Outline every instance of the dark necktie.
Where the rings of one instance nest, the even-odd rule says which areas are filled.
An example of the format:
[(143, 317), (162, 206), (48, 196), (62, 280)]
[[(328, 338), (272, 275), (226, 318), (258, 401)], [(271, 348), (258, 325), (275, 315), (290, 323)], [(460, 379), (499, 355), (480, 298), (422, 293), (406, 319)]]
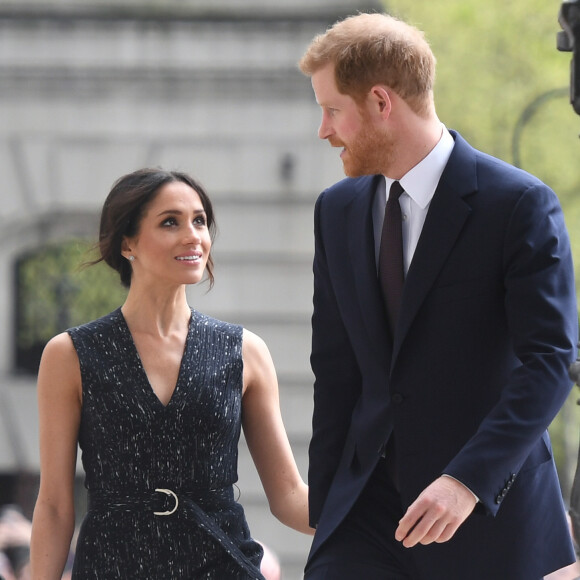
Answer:
[(402, 218), (399, 199), (404, 190), (398, 181), (394, 181), (391, 187), (385, 210), (379, 255), (379, 279), (391, 330), (393, 337), (399, 315), (399, 310), (403, 291), (404, 277), (402, 232)]

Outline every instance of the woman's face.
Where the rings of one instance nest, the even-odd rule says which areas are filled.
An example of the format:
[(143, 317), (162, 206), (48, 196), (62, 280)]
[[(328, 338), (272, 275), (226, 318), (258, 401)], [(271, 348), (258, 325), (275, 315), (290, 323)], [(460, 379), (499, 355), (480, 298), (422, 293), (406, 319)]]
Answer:
[(164, 185), (147, 207), (139, 225), (137, 235), (123, 239), (123, 256), (128, 259), (131, 255), (135, 257), (131, 263), (133, 271), (132, 284), (136, 281), (152, 285), (170, 285), (195, 284), (202, 280), (211, 247), (211, 240), (207, 222), (207, 217), (198, 193), (188, 185), (180, 181), (174, 181)]

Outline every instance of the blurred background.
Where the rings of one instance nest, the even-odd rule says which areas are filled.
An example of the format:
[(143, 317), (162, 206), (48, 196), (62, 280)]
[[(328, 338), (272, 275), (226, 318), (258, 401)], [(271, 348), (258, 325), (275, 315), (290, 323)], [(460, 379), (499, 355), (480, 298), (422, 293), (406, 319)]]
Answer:
[[(115, 178), (145, 165), (188, 171), (205, 185), (214, 203), (220, 232), (214, 246), (216, 285), (209, 293), (206, 285), (188, 290), (192, 306), (215, 317), (242, 324), (265, 338), (278, 369), (283, 417), (302, 473), (306, 479), (312, 403), (312, 378), (309, 365), (313, 204), (321, 189), (344, 176), (337, 152), (317, 139), (319, 113), (309, 81), (299, 73), (296, 64), (312, 37), (337, 20), (355, 12), (383, 10), (401, 16), (424, 30), (438, 59), (436, 103), (440, 119), (479, 148), (538, 175), (558, 193), (564, 209), (578, 265), (580, 258), (580, 171), (578, 162), (580, 122), (568, 102), (570, 54), (556, 51), (559, 3), (555, 0), (490, 0), (483, 4), (476, 0), (205, 0), (0, 0), (0, 506), (16, 505), (25, 518), (31, 517), (38, 487), (39, 469), (35, 382), (39, 358), (46, 341), (56, 333), (109, 312), (123, 301), (124, 291), (106, 267), (80, 268), (96, 239), (100, 208)], [(279, 557), (284, 579), (300, 579), (311, 539), (285, 528), (270, 515), (258, 477), (242, 441), (239, 466), (241, 497), (254, 536), (268, 545)], [(580, 419), (575, 388), (551, 429), (564, 496), (568, 500), (577, 459)], [(77, 485), (79, 522), (86, 504), (80, 464)]]

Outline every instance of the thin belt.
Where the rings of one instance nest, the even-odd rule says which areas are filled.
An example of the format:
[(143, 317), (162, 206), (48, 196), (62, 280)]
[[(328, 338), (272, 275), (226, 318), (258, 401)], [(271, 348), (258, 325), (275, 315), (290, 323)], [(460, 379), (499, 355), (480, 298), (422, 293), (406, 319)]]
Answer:
[(153, 490), (126, 492), (102, 489), (98, 490), (89, 490), (88, 499), (89, 511), (112, 510), (130, 511), (137, 510), (151, 510), (155, 516), (164, 517), (178, 513), (183, 517), (192, 521), (202, 530), (206, 532), (218, 542), (229, 556), (251, 577), (257, 580), (266, 580), (256, 567), (232, 540), (222, 529), (213, 518), (209, 516), (199, 504), (206, 504), (215, 507), (224, 506), (235, 503), (232, 486), (216, 489), (181, 490), (175, 491), (169, 488), (157, 488)]

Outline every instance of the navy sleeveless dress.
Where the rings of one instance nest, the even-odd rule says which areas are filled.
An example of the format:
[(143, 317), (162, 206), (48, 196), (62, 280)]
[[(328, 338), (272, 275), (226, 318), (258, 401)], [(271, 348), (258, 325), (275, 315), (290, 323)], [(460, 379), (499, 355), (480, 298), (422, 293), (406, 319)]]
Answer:
[(237, 481), (237, 450), (241, 426), (242, 373), (242, 327), (213, 319), (193, 310), (176, 388), (169, 403), (164, 407), (151, 388), (122, 312), (118, 309), (103, 318), (69, 330), (80, 362), (83, 395), (79, 439), (89, 499), (88, 511), (81, 526), (77, 543), (73, 573), (74, 580), (138, 579), (143, 580), (210, 580), (264, 579), (259, 570), (263, 549), (250, 536), (243, 509), (234, 499), (233, 483)]

